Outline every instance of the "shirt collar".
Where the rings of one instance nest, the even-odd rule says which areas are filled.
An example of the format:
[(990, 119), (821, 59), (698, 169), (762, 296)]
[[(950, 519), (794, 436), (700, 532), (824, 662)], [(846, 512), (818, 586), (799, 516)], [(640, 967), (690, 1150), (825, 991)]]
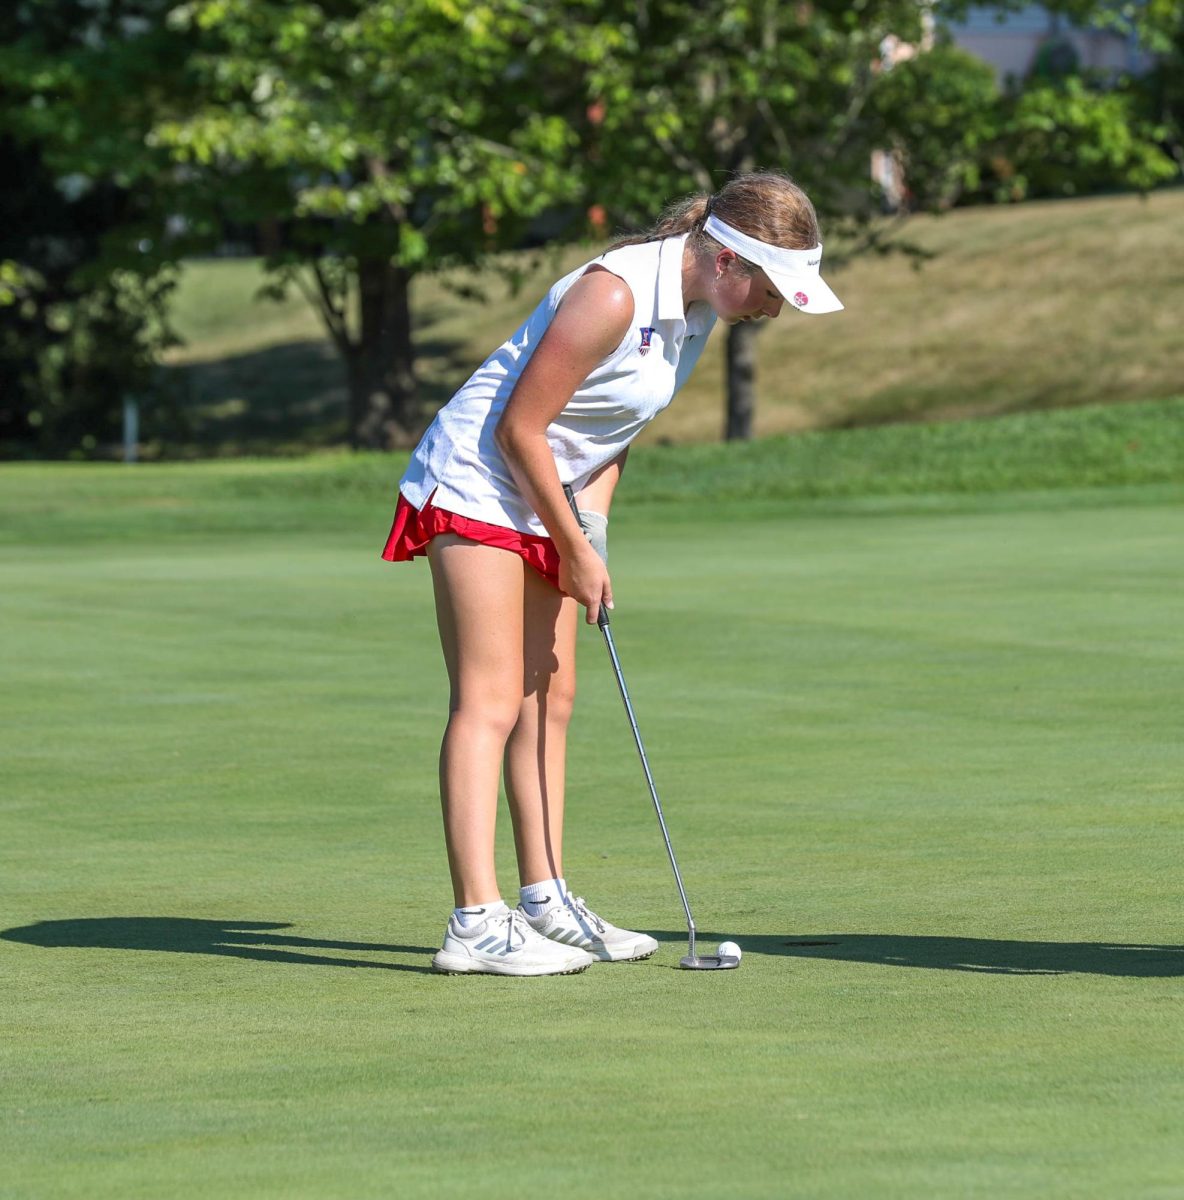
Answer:
[(715, 322), (715, 315), (706, 302), (697, 302), (691, 305), (689, 311), (685, 310), (682, 279), (683, 252), (689, 233), (663, 239), (659, 244), (659, 259), (656, 319), (666, 321), (672, 321), (684, 325), (686, 334), (695, 335), (709, 333)]
[(682, 275), (683, 251), (688, 235), (684, 234), (663, 239), (660, 243), (657, 295), (657, 319), (685, 323)]

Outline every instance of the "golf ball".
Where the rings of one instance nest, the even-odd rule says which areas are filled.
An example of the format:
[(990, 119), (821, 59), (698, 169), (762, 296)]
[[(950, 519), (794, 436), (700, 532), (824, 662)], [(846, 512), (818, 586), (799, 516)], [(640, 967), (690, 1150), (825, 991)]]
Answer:
[(718, 946), (718, 957), (733, 957), (739, 959), (742, 957), (742, 952), (739, 946), (735, 942), (729, 941), (725, 941)]

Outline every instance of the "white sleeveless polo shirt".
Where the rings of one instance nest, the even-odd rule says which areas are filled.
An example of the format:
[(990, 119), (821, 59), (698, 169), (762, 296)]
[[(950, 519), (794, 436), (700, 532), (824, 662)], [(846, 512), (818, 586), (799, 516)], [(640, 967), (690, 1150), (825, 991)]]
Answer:
[(476, 371), (439, 413), (421, 440), (400, 483), (400, 491), (417, 510), (433, 495), (436, 507), (524, 533), (546, 535), (546, 529), (519, 490), (494, 440), (494, 429), (525, 366), (550, 323), (564, 295), (591, 265), (600, 265), (625, 280), (633, 294), (635, 310), (631, 328), (615, 351), (596, 366), (546, 432), (561, 481), (579, 492), (595, 471), (614, 459), (671, 400), (697, 363), (716, 318), (708, 304), (696, 302), (685, 316), (682, 289), (682, 263), (686, 234), (607, 252), (560, 279), (519, 329)]

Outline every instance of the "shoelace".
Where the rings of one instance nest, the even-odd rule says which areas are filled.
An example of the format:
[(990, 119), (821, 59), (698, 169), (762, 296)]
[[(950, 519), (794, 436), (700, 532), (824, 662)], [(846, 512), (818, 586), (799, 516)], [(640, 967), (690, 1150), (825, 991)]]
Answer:
[(575, 914), (578, 919), (583, 919), (595, 928), (598, 933), (603, 934), (606, 929), (605, 922), (589, 909), (584, 899), (580, 897), (569, 897), (567, 901), (568, 906)]
[[(526, 924), (524, 915), (516, 909), (512, 909), (500, 920), (506, 924), (506, 949), (507, 953), (519, 948), (526, 940), (526, 934), (522, 926)], [(517, 935), (517, 945), (513, 944), (515, 935)]]

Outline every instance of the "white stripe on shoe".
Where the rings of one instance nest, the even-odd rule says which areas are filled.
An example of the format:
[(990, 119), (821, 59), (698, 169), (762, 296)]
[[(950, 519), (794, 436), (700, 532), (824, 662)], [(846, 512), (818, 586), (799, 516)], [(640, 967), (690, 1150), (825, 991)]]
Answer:
[(600, 961), (636, 961), (650, 957), (658, 948), (658, 942), (647, 934), (618, 928), (594, 913), (582, 898), (567, 896), (565, 900), (554, 904), (537, 916), (530, 916), (522, 905), (519, 911), (534, 930), (557, 944), (581, 947)]

